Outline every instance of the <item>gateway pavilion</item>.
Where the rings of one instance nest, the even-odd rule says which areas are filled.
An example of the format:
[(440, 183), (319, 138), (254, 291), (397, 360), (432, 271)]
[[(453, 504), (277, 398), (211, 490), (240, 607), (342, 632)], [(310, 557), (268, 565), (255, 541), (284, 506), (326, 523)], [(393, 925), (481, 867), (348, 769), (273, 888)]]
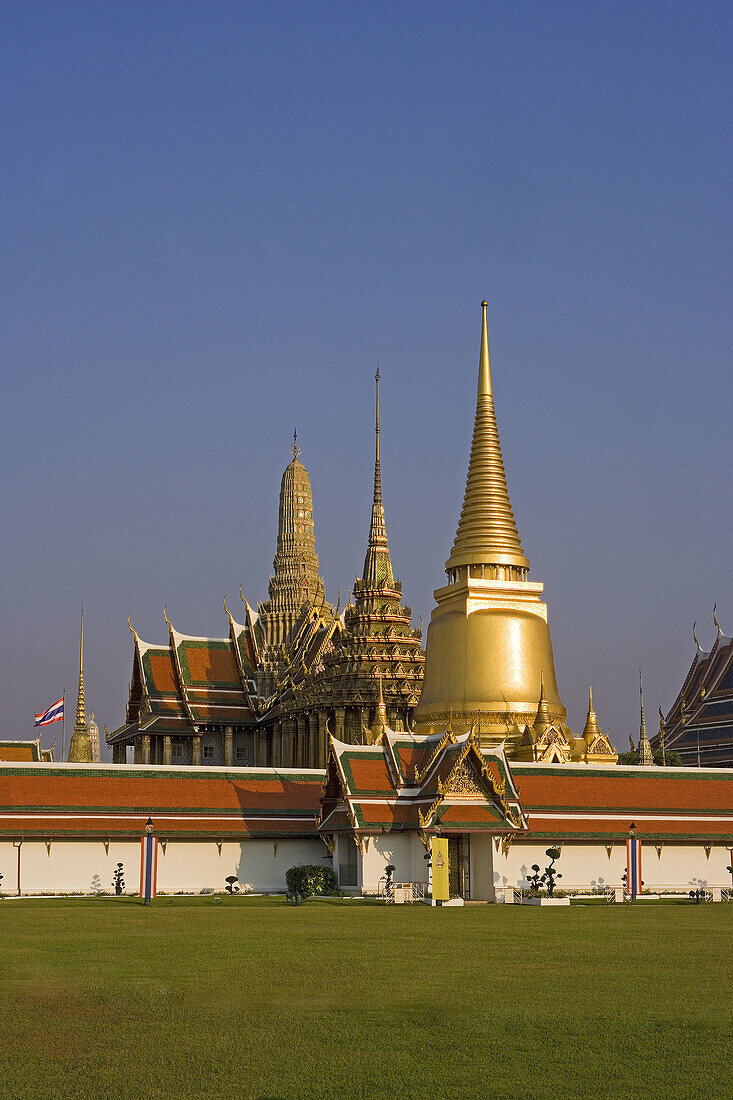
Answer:
[[(133, 880), (140, 863), (140, 837), (150, 816), (159, 841), (158, 890), (171, 892), (221, 890), (230, 875), (251, 891), (284, 890), (284, 872), (298, 862), (332, 865), (345, 892), (377, 893), (390, 864), (396, 880), (426, 894), (431, 840), (448, 838), (450, 893), (459, 901), (511, 901), (528, 884), (533, 863), (545, 867), (548, 846), (558, 850), (564, 889), (622, 894), (629, 835), (641, 841), (641, 873), (646, 890), (679, 891), (703, 887), (719, 899), (730, 891), (733, 860), (733, 770), (654, 766), (642, 714), (638, 765), (622, 767), (590, 704), (584, 728), (577, 736), (570, 728), (558, 688), (542, 583), (531, 580), (510, 502), (495, 417), (485, 303), (483, 303), (477, 402), (464, 502), (443, 588), (438, 588), (424, 656), (390, 561), (381, 496), (378, 395), (374, 498), (364, 570), (344, 611), (327, 605), (315, 550), (311, 488), (296, 445), (281, 486), (278, 542), (268, 599), (254, 612), (245, 601), (243, 624), (226, 610), (229, 634), (220, 640), (181, 635), (169, 622), (169, 645), (148, 645), (134, 635), (133, 669), (126, 723), (110, 736), (115, 763), (89, 763), (89, 738), (83, 736), (83, 680), (74, 763), (0, 763), (0, 867), (6, 892), (87, 891), (106, 885), (119, 861)], [(727, 692), (722, 656), (726, 641), (696, 661), (685, 685), (698, 700), (703, 686)]]

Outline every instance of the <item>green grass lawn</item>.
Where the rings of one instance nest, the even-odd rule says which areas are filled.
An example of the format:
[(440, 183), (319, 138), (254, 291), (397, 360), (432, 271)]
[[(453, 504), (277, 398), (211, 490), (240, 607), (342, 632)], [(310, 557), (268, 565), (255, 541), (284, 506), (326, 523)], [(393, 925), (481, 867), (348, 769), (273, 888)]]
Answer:
[(148, 908), (131, 899), (1, 901), (0, 906), (0, 1096), (16, 1098), (227, 1097), (249, 1098), (476, 1097), (733, 1096), (732, 991), (733, 905), (576, 906), (552, 909), (503, 906), (438, 909), (371, 905), (356, 901), (312, 901), (296, 909), (279, 898), (160, 898)]

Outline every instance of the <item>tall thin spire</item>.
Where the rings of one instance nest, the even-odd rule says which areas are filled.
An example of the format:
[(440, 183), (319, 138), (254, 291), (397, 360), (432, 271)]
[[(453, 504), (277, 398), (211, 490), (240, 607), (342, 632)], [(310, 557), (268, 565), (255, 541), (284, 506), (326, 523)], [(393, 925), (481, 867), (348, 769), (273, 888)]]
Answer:
[(81, 727), (86, 728), (85, 699), (83, 671), (84, 626), (83, 621), (83, 604), (81, 610), (80, 647), (79, 672), (78, 692), (76, 714), (75, 729)]
[(492, 565), (512, 567), (519, 572), (511, 579), (524, 579), (529, 568), (529, 561), (524, 555), (509, 496), (494, 407), (489, 354), (487, 323), (487, 301), (482, 301), (482, 326), (475, 421), (463, 506), (451, 555), (446, 565), (447, 572), (464, 565)]
[(69, 746), (68, 762), (78, 762), (82, 763), (93, 762), (93, 748), (86, 720), (83, 668), (84, 635), (83, 620), (83, 605), (81, 611), (79, 677), (75, 726)]
[(602, 732), (598, 726), (597, 717), (593, 706), (592, 685), (589, 688), (589, 702), (587, 715), (585, 725), (583, 731), (583, 736), (589, 743)]
[(640, 693), (640, 736), (637, 751), (637, 757), (639, 765), (652, 765), (654, 761), (650, 743), (648, 739), (645, 721), (643, 695), (642, 669), (639, 670)]
[(386, 532), (385, 516), (382, 499), (380, 448), (380, 407), (379, 392), (380, 372), (378, 368), (375, 376), (376, 388), (375, 427), (375, 455), (373, 500), (368, 547), (365, 559), (362, 580), (368, 587), (378, 587), (386, 581), (388, 587), (393, 587), (394, 579)]

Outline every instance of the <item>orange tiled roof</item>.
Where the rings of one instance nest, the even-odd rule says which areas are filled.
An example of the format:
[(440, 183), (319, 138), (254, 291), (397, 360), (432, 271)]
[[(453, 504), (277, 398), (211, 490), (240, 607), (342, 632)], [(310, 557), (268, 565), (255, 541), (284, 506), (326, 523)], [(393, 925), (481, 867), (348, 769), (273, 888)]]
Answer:
[(284, 832), (315, 833), (315, 817), (320, 805), (322, 775), (318, 772), (283, 772), (273, 769), (249, 769), (223, 770), (186, 768), (50, 765), (42, 767), (7, 766), (0, 768), (0, 835), (16, 835), (35, 821), (34, 829), (48, 830), (53, 821), (55, 833), (77, 829), (88, 832), (105, 831), (115, 821), (118, 832), (138, 834), (140, 817), (153, 816), (158, 826), (185, 832), (210, 833), (225, 828), (233, 832), (274, 834)]

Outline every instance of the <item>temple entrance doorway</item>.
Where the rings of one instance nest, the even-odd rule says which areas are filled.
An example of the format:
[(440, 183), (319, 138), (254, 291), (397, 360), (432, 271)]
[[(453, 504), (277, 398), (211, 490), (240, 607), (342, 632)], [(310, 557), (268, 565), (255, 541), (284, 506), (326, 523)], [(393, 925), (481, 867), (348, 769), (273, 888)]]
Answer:
[(449, 892), (451, 898), (462, 898), (470, 901), (470, 834), (452, 834), (448, 836), (449, 848)]

